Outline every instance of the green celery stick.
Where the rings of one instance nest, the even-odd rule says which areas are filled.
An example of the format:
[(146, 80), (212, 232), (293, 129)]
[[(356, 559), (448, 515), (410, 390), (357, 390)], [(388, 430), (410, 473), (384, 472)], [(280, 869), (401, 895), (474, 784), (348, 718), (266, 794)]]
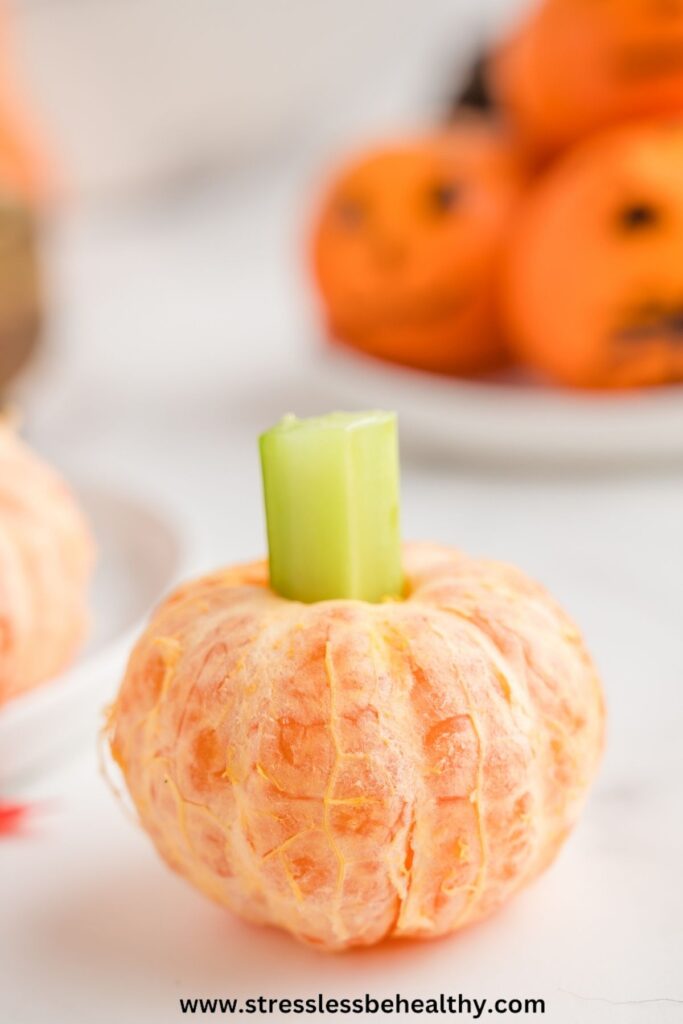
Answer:
[(356, 599), (372, 602), (401, 596), (402, 587), (399, 509), (399, 471), (397, 421), (394, 413), (376, 411), (357, 413), (335, 413), (307, 420), (288, 416), (259, 438), (268, 535), (271, 588), (284, 597), (309, 603), (330, 599)]

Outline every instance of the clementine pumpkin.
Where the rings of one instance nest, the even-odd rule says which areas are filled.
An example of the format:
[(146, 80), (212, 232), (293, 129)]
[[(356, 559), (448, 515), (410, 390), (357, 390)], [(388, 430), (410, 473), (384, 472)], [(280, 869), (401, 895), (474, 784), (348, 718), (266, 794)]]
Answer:
[(557, 163), (530, 194), (520, 213), (509, 251), (503, 298), (511, 344), (521, 359), (559, 382), (586, 387), (625, 387), (683, 381), (683, 297), (680, 268), (683, 262), (683, 123), (660, 123), (626, 127), (588, 141)]
[(0, 705), (54, 675), (68, 664), (83, 638), (88, 619), (86, 607), (87, 588), (93, 559), (93, 544), (84, 517), (63, 481), (21, 442), (7, 423), (0, 419)]
[(159, 607), (132, 655), (112, 717), (113, 749), (142, 821), (166, 861), (210, 897), (250, 920), (278, 925), (304, 941), (335, 950), (401, 936), (436, 937), (486, 916), (550, 864), (575, 822), (599, 760), (603, 737), (603, 699), (597, 676), (575, 627), (542, 588), (514, 568), (471, 558), (436, 544), (404, 547), (405, 599), (387, 604), (338, 599), (306, 604), (281, 598), (270, 589), (265, 561), (227, 569), (182, 587)]
[(683, 112), (683, 5), (677, 0), (656, 3), (651, 0), (544, 0), (501, 48), (492, 63), (492, 85), (527, 145), (541, 157), (553, 154), (590, 133), (620, 121), (652, 115)]
[(601, 687), (578, 631), (545, 591), (514, 568), (471, 558), (438, 544), (400, 544), (396, 417), (378, 411), (299, 420), (290, 415), (260, 438), (270, 560), (236, 566), (188, 583), (163, 602), (134, 649), (110, 721), (111, 745), (143, 824), (166, 861), (211, 898), (249, 919), (282, 927), (303, 941), (334, 950), (375, 943), (388, 936), (442, 936), (490, 913), (550, 863), (576, 819), (602, 750), (604, 708)]
[(442, 133), (383, 146), (361, 156), (339, 173), (327, 190), (316, 220), (313, 243), (314, 272), (330, 333), (335, 338), (374, 356), (426, 370), (463, 374), (479, 372), (500, 362), (505, 357), (496, 319), (494, 299), (503, 235), (521, 188), (522, 172), (501, 131), (476, 117), (464, 119)]

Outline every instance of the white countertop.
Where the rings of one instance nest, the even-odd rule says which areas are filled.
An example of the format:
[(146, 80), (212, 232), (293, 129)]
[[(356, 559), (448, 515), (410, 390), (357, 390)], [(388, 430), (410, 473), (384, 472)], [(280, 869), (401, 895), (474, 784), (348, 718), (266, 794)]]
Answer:
[[(146, 837), (128, 822), (98, 773), (93, 735), (64, 763), (21, 793), (46, 805), (32, 837), (0, 843), (0, 1021), (4, 1024), (161, 1024), (180, 1019), (179, 996), (346, 996), (400, 993), (411, 998), (449, 993), (488, 999), (543, 996), (547, 1001), (546, 1020), (561, 1023), (683, 1021), (683, 796), (683, 640), (681, 631), (683, 487), (681, 467), (648, 472), (537, 473), (449, 465), (406, 457), (403, 472), (404, 535), (431, 538), (518, 563), (547, 584), (582, 624), (604, 676), (610, 709), (607, 756), (584, 818), (556, 864), (538, 883), (490, 921), (450, 939), (333, 957), (315, 954), (278, 933), (247, 927), (208, 903), (160, 865)], [(54, 234), (56, 316), (52, 345), (60, 350), (26, 386), (27, 425), (32, 438), (69, 473), (132, 489), (171, 511), (192, 537), (190, 562), (197, 569), (258, 554), (264, 545), (255, 433), (286, 411), (308, 412), (334, 403), (311, 383), (310, 318), (294, 245), (307, 176), (284, 164), (278, 176), (259, 175), (151, 206), (67, 215)]]

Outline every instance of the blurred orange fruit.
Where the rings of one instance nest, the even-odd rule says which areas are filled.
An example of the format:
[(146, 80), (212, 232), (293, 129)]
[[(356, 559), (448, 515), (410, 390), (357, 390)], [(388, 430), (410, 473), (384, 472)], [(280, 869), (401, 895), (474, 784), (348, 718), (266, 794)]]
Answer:
[(522, 185), (522, 172), (502, 132), (482, 119), (465, 119), (442, 133), (375, 148), (343, 168), (327, 189), (316, 221), (313, 242), (313, 267), (331, 336), (371, 355), (422, 369), (450, 373), (478, 373), (504, 360), (494, 301), (503, 235)]
[(675, 123), (658, 123), (624, 127), (586, 142), (559, 161), (529, 195), (520, 213), (510, 247), (504, 286), (504, 302), (511, 343), (520, 359), (560, 382), (585, 387), (625, 387), (683, 381), (683, 121)]
[(10, 37), (5, 3), (0, 3), (0, 196), (17, 196), (32, 203), (41, 203), (51, 191), (52, 177), (48, 162), (39, 143), (37, 134), (26, 111), (14, 79)]
[(493, 60), (493, 87), (526, 143), (539, 157), (552, 154), (593, 132), (622, 120), (683, 111), (683, 0), (543, 0)]

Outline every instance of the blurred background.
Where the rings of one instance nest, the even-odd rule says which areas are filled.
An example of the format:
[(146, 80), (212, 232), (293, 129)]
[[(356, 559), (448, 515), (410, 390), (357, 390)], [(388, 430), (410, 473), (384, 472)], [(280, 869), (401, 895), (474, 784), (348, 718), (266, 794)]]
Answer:
[(199, 177), (258, 160), (274, 163), (284, 150), (354, 140), (359, 131), (385, 129), (425, 114), (440, 99), (439, 90), (450, 85), (460, 60), (468, 61), (474, 48), (523, 6), (520, 0), (489, 0), (474, 7), (463, 2), (391, 0), (320, 5), (308, 0), (294, 0), (286, 6), (243, 0), (200, 0), (190, 5), (182, 0), (53, 0), (10, 0), (8, 7), (13, 26), (17, 60), (25, 84), (74, 190), (93, 198), (120, 195)]
[[(350, 147), (441, 117), (451, 92), (484, 40), (521, 6), (509, 0), (472, 5), (452, 0), (352, 0), (343, 4), (296, 0), (286, 5), (245, 0), (19, 0), (4, 3), (17, 89), (52, 168), (56, 194), (42, 216), (46, 309), (42, 354), (15, 387), (29, 436), (71, 472), (104, 474), (189, 509), (192, 522), (205, 525), (215, 510), (224, 535), (211, 542), (210, 558), (240, 557), (263, 549), (259, 515), (244, 516), (239, 544), (231, 551), (231, 493), (260, 507), (254, 443), (255, 432), (290, 408), (301, 413), (339, 403), (339, 395), (323, 396), (308, 364), (320, 337), (308, 280), (306, 250), (312, 207), (322, 172)], [(239, 467), (230, 463), (230, 452), (239, 453)]]

